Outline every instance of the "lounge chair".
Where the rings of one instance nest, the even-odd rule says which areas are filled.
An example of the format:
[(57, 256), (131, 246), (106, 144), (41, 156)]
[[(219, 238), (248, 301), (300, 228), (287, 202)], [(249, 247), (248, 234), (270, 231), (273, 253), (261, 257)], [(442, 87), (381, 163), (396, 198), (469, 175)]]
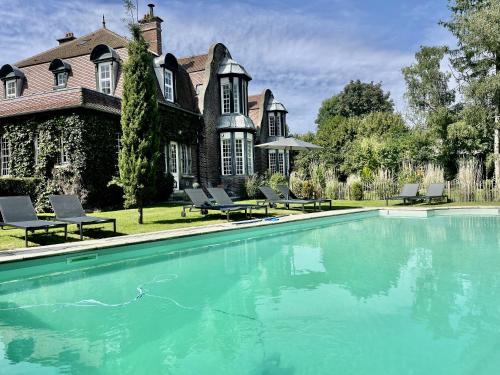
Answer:
[[(278, 191), (282, 194), (285, 199), (296, 199), (296, 195), (290, 190), (288, 186), (284, 185), (278, 185), (277, 187)], [(332, 206), (332, 199), (326, 198), (318, 198), (316, 199), (315, 199), (318, 203), (319, 208), (321, 211), (322, 207), (322, 203), (324, 202), (328, 202), (329, 203), (329, 207), (331, 210)]]
[(386, 198), (386, 204), (388, 204), (388, 200), (403, 200), (403, 204), (406, 204), (407, 201), (416, 201), (422, 198), (418, 196), (419, 184), (417, 183), (414, 184), (405, 184), (402, 189), (399, 196), (391, 197)]
[(7, 197), (0, 197), (0, 210), (3, 220), (0, 224), (2, 228), (6, 226), (23, 229), (25, 230), (25, 246), (28, 247), (28, 231), (34, 232), (38, 229), (44, 229), (47, 234), (49, 228), (64, 227), (64, 239), (67, 240), (67, 224), (62, 222), (41, 220), (38, 218), (30, 198), (29, 196), (11, 196)]
[(441, 200), (442, 199), (446, 199), (446, 202), (448, 202), (448, 197), (445, 193), (444, 195), (445, 184), (443, 183), (433, 183), (435, 184), (430, 184), (426, 195), (421, 197), (423, 200), (427, 200), (429, 204), (430, 204), (433, 199)]
[(264, 208), (266, 216), (268, 213), (268, 206), (261, 204), (246, 204), (234, 203), (225, 190), (221, 188), (208, 188), (210, 195), (215, 199), (216, 203), (220, 206), (229, 207), (229, 206), (248, 207), (250, 216), (252, 215), (252, 209), (259, 209)]
[(227, 214), (227, 220), (230, 221), (230, 212), (244, 211), (247, 216), (248, 207), (233, 204), (229, 205), (219, 205), (212, 203), (205, 193), (202, 189), (185, 189), (184, 191), (190, 200), (192, 204), (183, 206), (181, 214), (182, 218), (186, 216), (186, 209), (189, 209), (190, 213), (194, 209), (199, 209), (203, 215), (207, 215), (209, 210), (213, 210), (221, 212)]
[(86, 225), (109, 223), (113, 223), (113, 230), (116, 234), (116, 219), (99, 217), (87, 216), (83, 208), (79, 199), (76, 195), (50, 195), (49, 200), (51, 204), (57, 220), (71, 224), (75, 224), (78, 226), (80, 235), (80, 240), (83, 240), (83, 226)]
[(274, 206), (278, 204), (282, 204), (288, 209), (290, 205), (294, 204), (302, 206), (302, 211), (305, 212), (305, 205), (312, 205), (315, 212), (316, 208), (316, 204), (319, 202), (317, 200), (313, 200), (291, 199), (283, 199), (271, 188), (267, 186), (261, 186), (259, 188), (266, 198), (264, 202), (269, 204), (270, 206)]

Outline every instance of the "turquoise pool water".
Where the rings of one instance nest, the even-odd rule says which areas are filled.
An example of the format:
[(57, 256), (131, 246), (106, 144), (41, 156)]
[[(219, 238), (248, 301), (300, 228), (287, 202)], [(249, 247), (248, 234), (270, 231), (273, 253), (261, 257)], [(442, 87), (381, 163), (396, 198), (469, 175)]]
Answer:
[(389, 218), (376, 216), (355, 220), (323, 219), (186, 239), (94, 252), (82, 259), (63, 257), (0, 267), (0, 374), (6, 374), (417, 374), (498, 374), (500, 367), (500, 218), (475, 216), (414, 218)]

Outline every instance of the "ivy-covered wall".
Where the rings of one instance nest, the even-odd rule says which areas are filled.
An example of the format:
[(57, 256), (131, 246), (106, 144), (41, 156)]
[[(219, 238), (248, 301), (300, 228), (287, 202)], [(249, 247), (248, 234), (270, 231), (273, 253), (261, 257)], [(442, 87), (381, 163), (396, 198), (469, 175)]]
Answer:
[[(25, 118), (10, 121), (6, 123), (2, 122), (2, 131), (9, 141), (11, 153), (10, 164), (10, 174), (14, 177), (38, 177), (44, 182), (39, 185), (36, 206), (41, 210), (48, 208), (47, 195), (55, 193), (77, 193), (88, 207), (105, 207), (120, 204), (122, 199), (120, 190), (113, 186), (108, 186), (109, 182), (116, 173), (117, 155), (117, 141), (120, 128), (119, 117), (98, 112), (81, 110), (49, 117)], [(61, 164), (61, 140), (64, 145), (68, 159), (68, 164)]]
[[(86, 208), (104, 208), (120, 206), (123, 202), (123, 192), (118, 186), (109, 184), (118, 173), (117, 161), (118, 155), (118, 139), (121, 131), (119, 116), (91, 110), (81, 109), (67, 112), (52, 113), (30, 117), (22, 117), (10, 120), (0, 120), (0, 135), (5, 135), (10, 144), (10, 176), (15, 177), (35, 177), (41, 182), (38, 187), (36, 197), (32, 197), (38, 210), (43, 211), (50, 210), (48, 194), (77, 194)], [(198, 135), (203, 126), (203, 120), (198, 116), (163, 104), (160, 108), (161, 139), (162, 145), (172, 141), (192, 145), (195, 156), (197, 153)], [(163, 155), (160, 159), (158, 182), (156, 181), (158, 192), (153, 201), (166, 200), (170, 194), (173, 184), (171, 176), (165, 176), (165, 159)], [(61, 140), (64, 145), (68, 159), (68, 164), (61, 164)], [(198, 159), (193, 157), (193, 173), (198, 175)]]

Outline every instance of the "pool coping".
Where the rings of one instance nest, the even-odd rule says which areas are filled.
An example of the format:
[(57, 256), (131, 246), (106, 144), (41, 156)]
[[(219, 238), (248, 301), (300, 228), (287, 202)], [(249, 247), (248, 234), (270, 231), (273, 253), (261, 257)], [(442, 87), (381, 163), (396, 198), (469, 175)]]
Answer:
[(99, 249), (106, 249), (148, 242), (153, 242), (165, 240), (241, 229), (280, 224), (317, 218), (331, 217), (372, 211), (386, 212), (386, 216), (400, 216), (398, 215), (390, 215), (391, 211), (403, 213), (408, 212), (421, 213), (428, 217), (428, 211), (457, 210), (470, 210), (487, 209), (491, 211), (496, 210), (496, 214), (500, 215), (500, 206), (464, 206), (442, 207), (382, 207), (351, 208), (283, 216), (279, 217), (277, 221), (267, 221), (260, 219), (251, 220), (240, 222), (232, 222), (190, 227), (113, 237), (102, 239), (88, 240), (81, 242), (75, 242), (8, 250), (0, 250), (0, 264), (68, 254), (72, 254)]

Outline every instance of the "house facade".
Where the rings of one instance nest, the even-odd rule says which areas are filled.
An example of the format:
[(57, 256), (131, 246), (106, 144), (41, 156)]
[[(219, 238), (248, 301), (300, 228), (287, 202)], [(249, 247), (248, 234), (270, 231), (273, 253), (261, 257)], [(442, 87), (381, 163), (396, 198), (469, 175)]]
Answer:
[[(123, 84), (123, 65), (127, 59), (127, 39), (106, 28), (105, 22), (100, 29), (81, 37), (75, 37), (71, 32), (59, 39), (56, 47), (16, 63), (2, 65), (0, 75), (3, 91), (0, 95), (0, 175), (15, 177), (39, 176), (43, 178), (46, 191), (73, 191), (79, 193), (90, 205), (102, 205), (100, 201), (111, 199), (116, 192), (109, 183), (117, 173), (117, 161), (120, 144), (120, 115)], [(249, 96), (248, 91), (252, 77), (243, 66), (234, 59), (227, 47), (219, 43), (210, 47), (206, 54), (181, 58), (163, 52), (162, 37), (162, 19), (156, 16), (152, 4), (149, 11), (140, 22), (142, 32), (149, 45), (154, 62), (160, 114), (162, 158), (161, 172), (172, 174), (176, 191), (191, 186), (195, 181), (207, 186), (223, 185), (230, 190), (238, 191), (243, 187), (246, 176), (270, 171), (288, 174), (288, 155), (280, 151), (263, 151), (254, 146), (286, 136), (286, 110), (269, 89), (256, 96)]]

